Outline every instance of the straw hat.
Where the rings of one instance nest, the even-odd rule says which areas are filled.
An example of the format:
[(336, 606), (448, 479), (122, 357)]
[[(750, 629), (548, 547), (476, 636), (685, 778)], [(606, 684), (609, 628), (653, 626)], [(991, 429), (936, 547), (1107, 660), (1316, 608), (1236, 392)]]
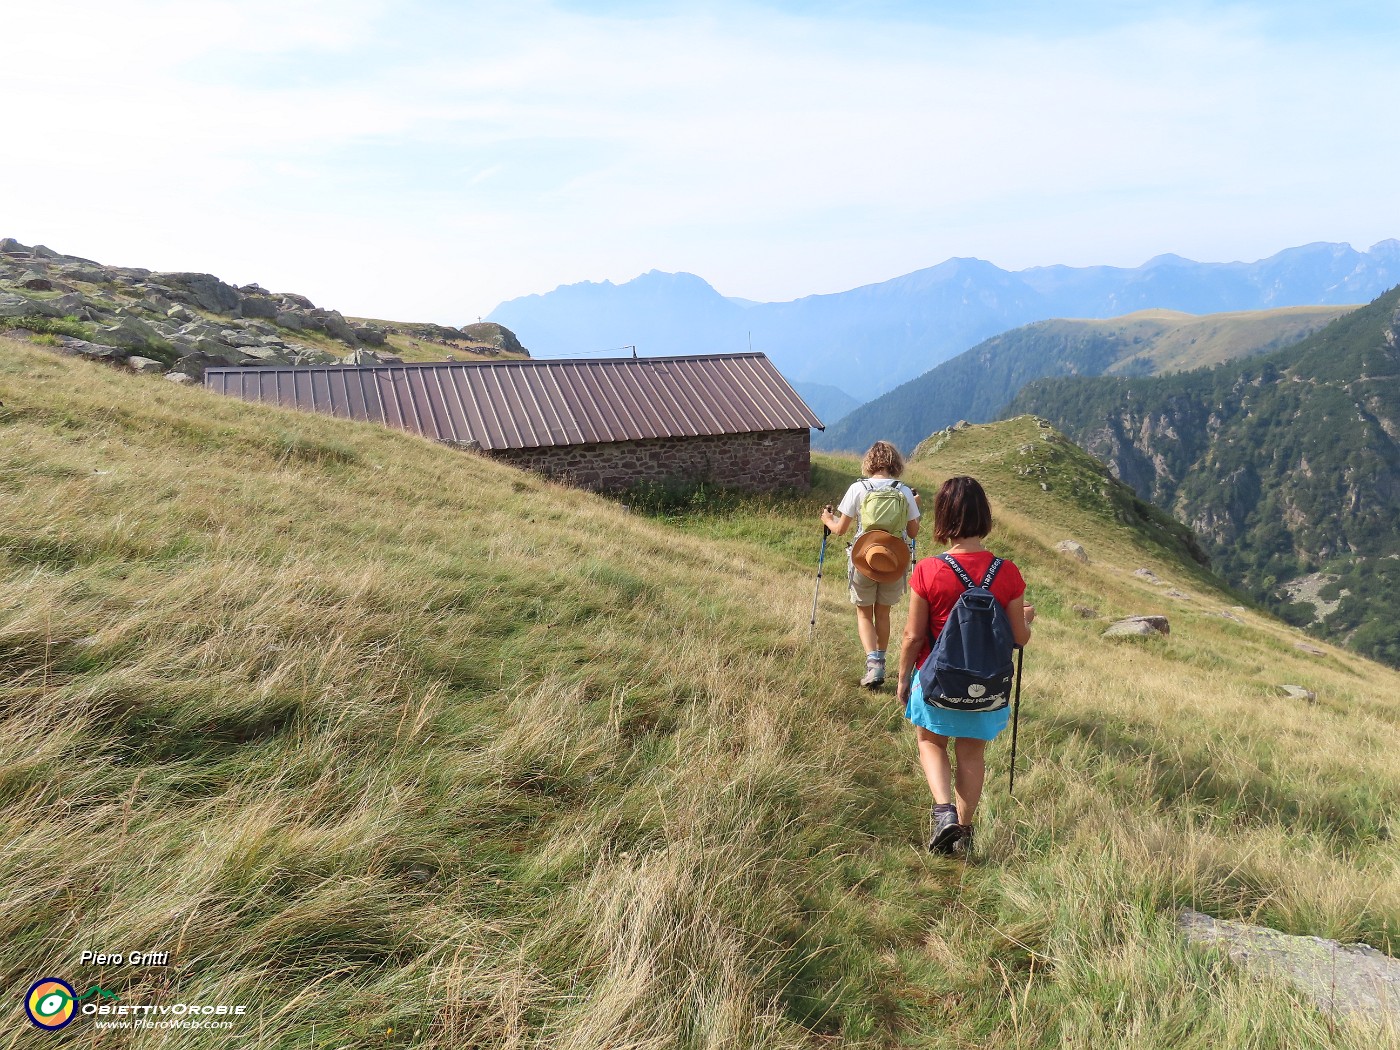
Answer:
[(856, 539), (851, 554), (854, 567), (866, 577), (879, 583), (890, 583), (899, 579), (907, 568), (910, 558), (909, 545), (901, 538), (884, 531), (871, 529)]

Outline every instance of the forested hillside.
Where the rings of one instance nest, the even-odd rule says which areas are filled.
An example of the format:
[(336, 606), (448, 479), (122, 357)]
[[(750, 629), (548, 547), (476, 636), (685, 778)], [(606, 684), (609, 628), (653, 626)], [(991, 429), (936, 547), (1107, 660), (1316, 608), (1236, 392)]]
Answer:
[(1026, 387), (1008, 413), (1033, 412), (1050, 420), (1110, 466), (1116, 475), (1198, 532), (1218, 569), (1293, 620), (1393, 664), (1400, 663), (1400, 624), (1391, 607), (1400, 579), (1400, 290), (1395, 289), (1288, 350), (1201, 370), (1156, 378), (1045, 379)]
[(1145, 311), (1107, 320), (1063, 319), (1038, 322), (998, 335), (849, 413), (815, 440), (818, 448), (862, 450), (881, 437), (908, 450), (931, 433), (957, 421), (982, 422), (995, 420), (1025, 384), (1037, 378), (1062, 375), (1153, 374), (1197, 367), (1290, 345), (1349, 311), (1352, 306), (1325, 306), (1201, 315), (1161, 310)]

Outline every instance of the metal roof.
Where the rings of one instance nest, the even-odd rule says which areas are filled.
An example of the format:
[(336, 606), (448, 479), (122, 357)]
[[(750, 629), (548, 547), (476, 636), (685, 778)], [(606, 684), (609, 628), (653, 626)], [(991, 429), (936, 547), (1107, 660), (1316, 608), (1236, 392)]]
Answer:
[(648, 358), (528, 360), (292, 368), (235, 368), (206, 370), (205, 387), (242, 399), (381, 423), (449, 443), (474, 443), (484, 450), (517, 449), (658, 438), (817, 428), (824, 426), (763, 353)]

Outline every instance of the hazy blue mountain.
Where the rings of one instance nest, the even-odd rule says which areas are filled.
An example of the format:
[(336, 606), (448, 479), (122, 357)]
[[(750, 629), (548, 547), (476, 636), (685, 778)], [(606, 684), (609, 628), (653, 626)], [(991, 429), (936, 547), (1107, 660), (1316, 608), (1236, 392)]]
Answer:
[(862, 403), (841, 389), (829, 385), (803, 382), (797, 381), (791, 385), (828, 428), (840, 420)]
[(1364, 302), (1400, 281), (1400, 241), (1386, 240), (1361, 253), (1344, 244), (1320, 243), (1289, 249), (1258, 262), (1200, 263), (1168, 254), (1136, 268), (1050, 266), (1010, 272), (978, 259), (955, 259), (887, 281), (842, 292), (774, 303), (749, 303), (724, 297), (698, 276), (652, 271), (624, 284), (584, 282), (502, 303), (488, 318), (513, 329), (536, 357), (570, 356), (634, 344), (646, 355), (732, 352), (752, 349), (766, 351), (790, 380), (833, 385), (863, 399), (875, 397), (996, 334), (1031, 322), (1059, 317), (1107, 318), (1151, 307), (1205, 313), (1303, 305)]

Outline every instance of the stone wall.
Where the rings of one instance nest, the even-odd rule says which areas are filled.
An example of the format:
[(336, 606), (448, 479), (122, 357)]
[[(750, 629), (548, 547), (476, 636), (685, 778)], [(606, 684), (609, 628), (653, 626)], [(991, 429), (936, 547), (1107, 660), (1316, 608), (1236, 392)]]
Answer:
[(489, 452), (493, 458), (584, 488), (603, 491), (621, 491), (640, 482), (691, 484), (699, 482), (748, 491), (808, 488), (810, 440), (807, 429), (738, 434), (654, 439)]

